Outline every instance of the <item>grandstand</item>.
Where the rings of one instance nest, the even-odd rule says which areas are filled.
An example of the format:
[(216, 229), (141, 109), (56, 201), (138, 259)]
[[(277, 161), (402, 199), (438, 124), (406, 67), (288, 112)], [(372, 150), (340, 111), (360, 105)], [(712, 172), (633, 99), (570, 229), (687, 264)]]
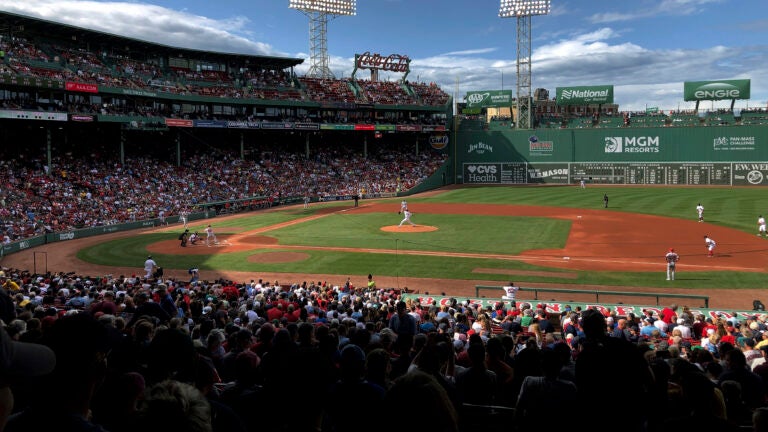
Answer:
[[(588, 177), (590, 187), (605, 184), (691, 184), (732, 186), (768, 176), (765, 110), (698, 112), (623, 112), (617, 104), (562, 108), (550, 100), (537, 100), (534, 131), (515, 131), (513, 117), (479, 111), (453, 117), (453, 99), (435, 83), (304, 77), (295, 72), (302, 59), (223, 53), (176, 48), (7, 13), (0, 17), (0, 132), (0, 166), (0, 219), (3, 236), (2, 255), (38, 254), (35, 248), (107, 233), (121, 241), (141, 227), (152, 240), (124, 247), (144, 261), (148, 248), (165, 241), (180, 249), (175, 232), (159, 223), (178, 223), (183, 214), (195, 223), (220, 215), (233, 234), (237, 223), (258, 223), (234, 218), (233, 213), (287, 207), (286, 213), (254, 212), (285, 224), (295, 222), (300, 202), (345, 201), (401, 197), (449, 185), (573, 184)], [(759, 330), (768, 341), (768, 315), (736, 310), (726, 317), (720, 309), (679, 310), (678, 333), (640, 333), (643, 319), (661, 320), (662, 305), (647, 308), (622, 304), (623, 298), (608, 307), (589, 301), (538, 302), (536, 288), (528, 301), (506, 302), (449, 293), (431, 294), (399, 286), (400, 273), (366, 286), (298, 280), (266, 282), (254, 271), (245, 279), (196, 280), (204, 253), (176, 258), (189, 266), (167, 269), (142, 278), (134, 262), (118, 268), (123, 274), (96, 275), (43, 270), (9, 267), (0, 277), (21, 317), (8, 327), (14, 337), (29, 341), (77, 314), (96, 317), (130, 343), (98, 351), (97, 359), (109, 357), (110, 377), (93, 402), (93, 422), (124, 430), (137, 430), (144, 416), (128, 422), (108, 404), (146, 377), (149, 386), (166, 377), (196, 381), (216, 401), (242, 417), (245, 430), (337, 430), (343, 420), (310, 418), (315, 411), (295, 409), (296, 387), (320, 391), (349, 371), (363, 374), (360, 353), (335, 349), (345, 344), (394, 353), (391, 369), (404, 376), (412, 352), (427, 347), (413, 368), (437, 375), (446, 368), (457, 371), (446, 386), (460, 416), (444, 412), (448, 430), (515, 429), (515, 400), (526, 372), (519, 362), (519, 376), (504, 375), (517, 354), (567, 346), (564, 364), (573, 369), (572, 357), (590, 346), (580, 320), (599, 307), (608, 323), (629, 320), (627, 338), (648, 352), (672, 356), (674, 344), (692, 363), (709, 364), (701, 351), (727, 353), (720, 339), (710, 343), (706, 331), (713, 327), (725, 341)], [(472, 368), (478, 345), (487, 344), (489, 368), (507, 384), (482, 389), (460, 372)], [(366, 400), (367, 406), (400, 402), (384, 399), (383, 391), (396, 385), (385, 376), (389, 362), (365, 372), (367, 381), (381, 380), (381, 397)], [(59, 407), (60, 397), (83, 382), (57, 375), (44, 407)], [(433, 269), (448, 271), (440, 259), (465, 253), (460, 243), (423, 252)], [(420, 321), (413, 335), (397, 340), (395, 332), (409, 333), (391, 318), (404, 308)], [(629, 137), (623, 144), (662, 150), (648, 157), (613, 153), (610, 143)], [(731, 255), (758, 255), (754, 233), (742, 233)], [(514, 269), (536, 281), (549, 277), (564, 285), (571, 273), (542, 276), (527, 261)], [(667, 296), (682, 299), (710, 297), (679, 293), (702, 281), (697, 280)], [(762, 264), (749, 263), (742, 279), (751, 281)], [(340, 403), (360, 393), (352, 390), (338, 393)], [(55, 416), (37, 416), (58, 423), (67, 417), (55, 410)], [(406, 394), (419, 395), (423, 388), (398, 387)], [(148, 313), (147, 303), (160, 305), (165, 311)], [(485, 243), (500, 242), (497, 227)], [(436, 220), (456, 220), (468, 209)], [(504, 259), (474, 253), (474, 260)], [(72, 332), (66, 342), (76, 344), (80, 333)], [(709, 266), (710, 273), (738, 268)], [(405, 242), (395, 238), (395, 258)], [(393, 252), (365, 250), (366, 257)], [(290, 339), (299, 340), (300, 351), (291, 349)], [(483, 269), (485, 277), (503, 269)], [(624, 265), (639, 266), (637, 256)], [(253, 412), (274, 414), (265, 420)], [(339, 214), (350, 209), (328, 206)], [(686, 338), (682, 327), (692, 327)], [(484, 206), (499, 210), (496, 202)]]
[[(167, 210), (175, 215), (184, 207), (202, 208), (201, 204), (267, 196), (276, 204), (308, 195), (317, 200), (363, 193), (371, 197), (408, 191), (437, 169), (446, 158), (446, 153), (429, 148), (429, 137), (436, 131), (446, 131), (451, 98), (436, 86), (424, 83), (383, 83), (353, 80), (326, 80), (297, 76), (294, 69), (303, 59), (240, 55), (180, 49), (2, 12), (0, 26), (8, 32), (0, 36), (0, 117), (6, 142), (27, 141), (27, 147), (3, 155), (9, 166), (2, 179), (14, 188), (5, 195), (7, 236), (13, 241), (40, 234), (154, 218), (171, 194), (176, 197)], [(116, 196), (99, 190), (116, 178), (137, 194), (140, 186), (107, 170), (116, 167), (134, 178), (152, 179), (152, 186), (143, 192), (155, 200), (137, 210), (132, 202), (110, 203), (109, 215), (92, 213), (93, 200), (79, 201), (77, 210), (56, 209), (61, 203), (50, 204), (51, 199), (69, 194), (82, 197)], [(236, 165), (236, 171), (257, 173), (252, 180), (214, 183), (198, 180), (200, 172), (227, 171), (226, 164)], [(68, 191), (54, 190), (57, 179), (85, 171), (95, 174), (76, 179), (75, 185), (67, 185)], [(159, 175), (177, 179), (179, 185), (197, 184), (201, 190), (177, 189), (156, 182)], [(30, 224), (26, 214), (47, 215)], [(26, 175), (33, 180), (22, 184), (15, 180)], [(307, 177), (295, 177), (296, 169)]]

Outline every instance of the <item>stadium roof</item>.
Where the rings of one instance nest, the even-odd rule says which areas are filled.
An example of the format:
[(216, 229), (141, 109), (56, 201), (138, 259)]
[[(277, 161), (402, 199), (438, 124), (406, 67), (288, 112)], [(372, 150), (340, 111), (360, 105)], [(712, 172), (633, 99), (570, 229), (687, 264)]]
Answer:
[(214, 62), (257, 65), (274, 69), (283, 69), (295, 66), (302, 63), (305, 59), (216, 52), (175, 47), (78, 27), (27, 16), (0, 11), (0, 34), (10, 34), (37, 35), (52, 39), (60, 38), (72, 41), (88, 41), (91, 51), (96, 43), (101, 47), (117, 47), (124, 48), (132, 54), (141, 53), (150, 54), (163, 54), (174, 56), (181, 54), (185, 57)]

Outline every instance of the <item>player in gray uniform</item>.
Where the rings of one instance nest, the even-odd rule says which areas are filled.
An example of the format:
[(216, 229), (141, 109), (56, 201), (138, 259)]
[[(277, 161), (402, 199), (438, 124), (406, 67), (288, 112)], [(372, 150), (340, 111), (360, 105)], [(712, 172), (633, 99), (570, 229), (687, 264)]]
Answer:
[(666, 254), (665, 259), (667, 263), (667, 276), (666, 280), (675, 280), (675, 272), (676, 264), (680, 258), (673, 248), (670, 248)]

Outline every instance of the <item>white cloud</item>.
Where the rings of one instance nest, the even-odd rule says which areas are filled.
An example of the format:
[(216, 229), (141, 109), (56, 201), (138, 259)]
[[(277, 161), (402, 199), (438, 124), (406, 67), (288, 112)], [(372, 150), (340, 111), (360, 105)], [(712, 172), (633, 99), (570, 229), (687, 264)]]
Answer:
[[(535, 47), (532, 53), (532, 88), (543, 87), (553, 93), (557, 86), (611, 84), (615, 86), (615, 98), (623, 110), (642, 110), (646, 104), (664, 109), (676, 108), (682, 101), (683, 82), (696, 80), (752, 78), (752, 104), (766, 104), (768, 85), (762, 78), (768, 75), (768, 47), (757, 38), (752, 46), (716, 46), (703, 49), (654, 49), (625, 40), (622, 33), (628, 31), (625, 26), (619, 31), (608, 25), (579, 31), (560, 29), (536, 33), (544, 43)], [(176, 10), (149, 4), (125, 1), (63, 0), (0, 0), (0, 10), (49, 20), (177, 47), (234, 53), (301, 58), (307, 59), (309, 55), (305, 52), (287, 54), (268, 44), (255, 40), (251, 29), (256, 25), (245, 16), (233, 16), (223, 19), (212, 19), (183, 10)], [(411, 59), (409, 79), (436, 83), (452, 95), (458, 83), (460, 97), (468, 90), (501, 89), (514, 89), (516, 84), (515, 50), (486, 46)], [(722, 0), (655, 0), (648, 9), (656, 12), (673, 11), (678, 14), (695, 14), (704, 5)], [(337, 77), (348, 77), (353, 69), (355, 59), (330, 53), (330, 68)], [(574, 2), (553, 7), (553, 16), (573, 7)], [(306, 61), (295, 69), (299, 75), (306, 73), (310, 63)], [(403, 75), (385, 73), (380, 74), (383, 79), (398, 79)], [(357, 77), (367, 77), (367, 71), (361, 71)], [(743, 106), (747, 101), (738, 101), (736, 106)], [(257, 23), (263, 27), (274, 23)]]
[(498, 48), (479, 48), (479, 49), (456, 51), (445, 53), (444, 55), (448, 56), (452, 56), (480, 54), (487, 54), (493, 52), (498, 51)]
[(660, 16), (679, 16), (690, 15), (702, 12), (703, 5), (722, 3), (724, 0), (662, 0), (654, 5), (647, 6), (628, 12), (605, 12), (592, 15), (589, 19), (594, 23), (607, 23), (634, 20), (640, 18), (644, 18)]
[(252, 41), (247, 38), (249, 21), (246, 17), (238, 16), (217, 20), (149, 4), (121, 2), (105, 2), (70, 0), (38, 0), (32, 1), (0, 0), (0, 9), (7, 12), (39, 18), (85, 28), (176, 47), (232, 53), (260, 55), (283, 55), (267, 44)]

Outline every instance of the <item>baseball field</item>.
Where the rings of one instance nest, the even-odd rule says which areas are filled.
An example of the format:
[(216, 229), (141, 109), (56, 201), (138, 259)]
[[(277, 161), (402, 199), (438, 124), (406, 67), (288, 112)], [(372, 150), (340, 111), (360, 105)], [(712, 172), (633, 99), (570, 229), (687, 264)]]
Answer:
[[(364, 285), (370, 273), (379, 287), (402, 288), (437, 295), (475, 296), (475, 285), (502, 285), (511, 280), (520, 286), (710, 295), (711, 308), (751, 310), (752, 300), (761, 298), (768, 268), (768, 239), (757, 236), (757, 216), (768, 212), (763, 189), (723, 187), (617, 187), (589, 185), (585, 190), (575, 186), (483, 187), (445, 189), (406, 198), (415, 226), (397, 226), (403, 217), (398, 214), (401, 199), (362, 200), (356, 209), (352, 202), (314, 203), (307, 210), (299, 205), (196, 221), (189, 229), (201, 232), (210, 222), (220, 243), (180, 246), (177, 236), (184, 230), (178, 225), (56, 243), (5, 257), (3, 266), (31, 268), (33, 252), (45, 252), (48, 271), (76, 271), (84, 275), (139, 274), (148, 253), (163, 268), (165, 275), (186, 279), (188, 268), (198, 267), (204, 280), (222, 277), (243, 283), (258, 278), (285, 283), (320, 280), (339, 286), (349, 278), (354, 285)], [(673, 247), (681, 256), (675, 281), (666, 281), (664, 254)], [(703, 235), (716, 239), (715, 257), (708, 259)], [(705, 207), (704, 222), (698, 222), (695, 207), (699, 202)], [(609, 207), (604, 209), (603, 194), (609, 195)]]

